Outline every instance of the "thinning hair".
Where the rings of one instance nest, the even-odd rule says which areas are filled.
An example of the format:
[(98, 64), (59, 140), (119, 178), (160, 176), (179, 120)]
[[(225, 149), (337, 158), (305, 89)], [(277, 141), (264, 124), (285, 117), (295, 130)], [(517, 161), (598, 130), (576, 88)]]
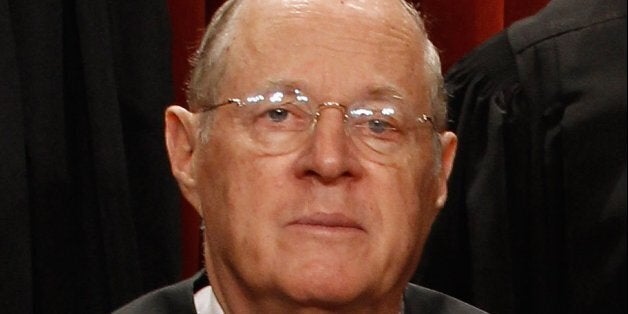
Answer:
[[(210, 22), (199, 46), (191, 60), (192, 68), (187, 88), (187, 101), (191, 110), (196, 110), (205, 105), (218, 102), (216, 98), (220, 84), (220, 79), (227, 69), (226, 52), (235, 38), (235, 17), (241, 7), (242, 0), (227, 0), (216, 12)], [(434, 125), (437, 131), (443, 131), (446, 126), (446, 111), (444, 86), (439, 55), (437, 50), (428, 37), (424, 21), (417, 9), (405, 0), (398, 0), (415, 21), (419, 31), (419, 41), (423, 48), (422, 59), (417, 62), (423, 62), (424, 76), (425, 80), (422, 87), (427, 89)]]

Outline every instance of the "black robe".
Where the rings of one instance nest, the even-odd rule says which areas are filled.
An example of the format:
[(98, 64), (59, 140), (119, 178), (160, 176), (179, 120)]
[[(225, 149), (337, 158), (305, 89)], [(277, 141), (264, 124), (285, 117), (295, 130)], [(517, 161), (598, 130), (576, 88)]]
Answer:
[(626, 0), (556, 0), (535, 16), (519, 21), (469, 54), (449, 71), (446, 78), (449, 100), (450, 127), (459, 135), (459, 148), (449, 186), (449, 200), (435, 223), (414, 281), (454, 296), (494, 313), (626, 313)]
[[(157, 314), (195, 314), (194, 293), (209, 284), (209, 280), (203, 271), (198, 273), (193, 277), (173, 285), (165, 287), (147, 294), (137, 299), (114, 312), (114, 314), (142, 314), (146, 313)], [(406, 289), (403, 296), (404, 308), (404, 314), (480, 314), (485, 312), (471, 306), (456, 299), (430, 289), (411, 284), (409, 284)]]
[(170, 61), (170, 31), (166, 1), (142, 0), (0, 0), (0, 305), (1, 313), (105, 313), (148, 291), (180, 278), (179, 211), (179, 193), (169, 170), (163, 137), (163, 113), (165, 106), (173, 100)]

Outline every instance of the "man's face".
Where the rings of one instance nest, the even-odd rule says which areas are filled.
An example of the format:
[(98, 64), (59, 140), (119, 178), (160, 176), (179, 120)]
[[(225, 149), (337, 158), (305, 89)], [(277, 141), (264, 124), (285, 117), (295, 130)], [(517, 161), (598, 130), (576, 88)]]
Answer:
[[(345, 131), (341, 110), (322, 110), (315, 130), (299, 148), (283, 154), (269, 154), (256, 145), (237, 122), (240, 107), (229, 105), (212, 111), (206, 142), (194, 142), (191, 166), (188, 196), (202, 215), (205, 223), (206, 261), (208, 272), (219, 299), (242, 297), (249, 300), (287, 300), (312, 306), (341, 304), (353, 301), (363, 304), (389, 299), (396, 303), (419, 258), (423, 243), (445, 192), (446, 172), (439, 165), (449, 166), (449, 161), (438, 163), (441, 156), (434, 147), (433, 134), (429, 126), (417, 133), (415, 142), (385, 157), (370, 158), (356, 147)], [(228, 51), (226, 72), (219, 83), (219, 100), (244, 97), (285, 84), (300, 89), (312, 99), (350, 104), (357, 100), (401, 97), (404, 110), (413, 113), (430, 113), (426, 90), (419, 88), (425, 80), (416, 27), (410, 19), (392, 21), (391, 17), (405, 16), (397, 1), (321, 1), (315, 4), (304, 1), (260, 1), (264, 3), (247, 5), (238, 15), (235, 40)], [(451, 159), (453, 141), (449, 137), (444, 148), (446, 159)], [(189, 138), (196, 137), (196, 132), (189, 132)]]

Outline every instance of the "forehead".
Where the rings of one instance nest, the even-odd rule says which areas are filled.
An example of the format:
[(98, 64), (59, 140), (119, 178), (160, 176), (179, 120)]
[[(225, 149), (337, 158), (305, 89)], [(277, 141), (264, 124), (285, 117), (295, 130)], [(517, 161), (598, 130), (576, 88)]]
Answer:
[(275, 81), (291, 81), (311, 93), (325, 93), (335, 97), (376, 90), (396, 90), (408, 97), (417, 97), (419, 82), (423, 79), (421, 35), (415, 21), (398, 0), (383, 0), (361, 1), (351, 0), (337, 1), (333, 0), (311, 1), (300, 0), (268, 1), (251, 0), (245, 3), (235, 20), (234, 39), (227, 56), (227, 69), (223, 81), (228, 92), (243, 91), (261, 87)]

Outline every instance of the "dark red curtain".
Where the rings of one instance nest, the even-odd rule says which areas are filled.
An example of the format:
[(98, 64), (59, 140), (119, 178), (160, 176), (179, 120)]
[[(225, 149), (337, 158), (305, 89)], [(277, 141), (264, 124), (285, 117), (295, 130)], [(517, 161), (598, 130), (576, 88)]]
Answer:
[[(444, 71), (469, 51), (516, 20), (533, 14), (547, 4), (548, 0), (422, 0), (415, 2), (426, 18), (428, 30), (433, 41), (440, 51)], [(169, 0), (172, 28), (172, 50), (173, 80), (175, 87), (177, 104), (185, 104), (184, 85), (189, 67), (189, 59), (202, 35), (203, 29), (213, 13), (225, 1), (219, 0)], [(201, 267), (199, 224), (200, 220), (196, 212), (185, 203), (182, 205), (183, 277), (191, 275)]]

